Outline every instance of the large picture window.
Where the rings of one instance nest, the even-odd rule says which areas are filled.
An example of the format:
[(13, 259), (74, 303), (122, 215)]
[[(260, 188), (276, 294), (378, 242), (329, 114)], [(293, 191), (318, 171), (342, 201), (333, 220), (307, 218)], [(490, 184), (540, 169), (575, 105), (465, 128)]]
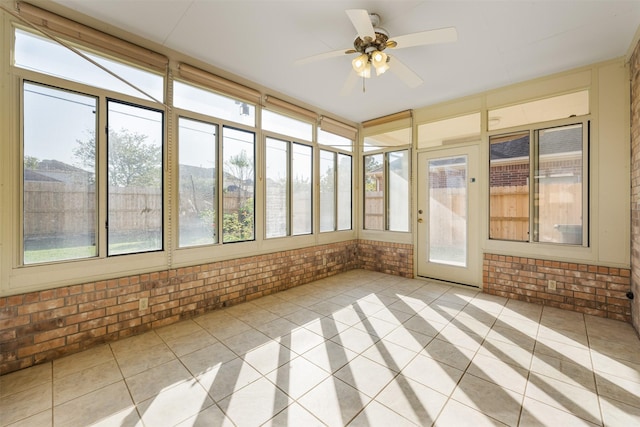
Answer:
[[(28, 264), (94, 257), (102, 253), (108, 256), (163, 250), (163, 113), (157, 110), (106, 99), (106, 114), (107, 130), (102, 134), (97, 130), (99, 98), (24, 81), (23, 90), (23, 263)], [(97, 226), (101, 212), (106, 215), (106, 251), (100, 251), (100, 232)], [(106, 193), (99, 193), (101, 170), (106, 178)], [(107, 156), (99, 156), (102, 146)]]
[(588, 122), (534, 129), (503, 135), (490, 136), (490, 228), (489, 235), (490, 239), (580, 245), (587, 245), (587, 212), (585, 203), (587, 184), (584, 180), (587, 161)]

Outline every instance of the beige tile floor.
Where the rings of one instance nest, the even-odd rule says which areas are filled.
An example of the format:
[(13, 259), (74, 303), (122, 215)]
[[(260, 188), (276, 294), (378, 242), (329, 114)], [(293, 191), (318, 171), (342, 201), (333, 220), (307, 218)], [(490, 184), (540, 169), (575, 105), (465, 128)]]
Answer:
[(23, 426), (319, 426), (475, 426), (640, 426), (640, 342), (629, 324), (486, 295), (476, 290), (358, 270), (329, 278), (133, 337), (0, 377), (0, 425)]

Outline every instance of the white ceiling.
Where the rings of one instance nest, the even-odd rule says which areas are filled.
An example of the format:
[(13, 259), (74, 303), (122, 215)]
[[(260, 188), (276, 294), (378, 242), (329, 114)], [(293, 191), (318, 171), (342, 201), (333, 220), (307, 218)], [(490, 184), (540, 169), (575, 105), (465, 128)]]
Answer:
[[(626, 55), (640, 23), (640, 1), (591, 0), (485, 1), (378, 1), (306, 0), (273, 1), (269, 0), (55, 0), (62, 5), (153, 41), (301, 101), (355, 122), (359, 122), (408, 109), (417, 108), (581, 66)], [(458, 42), (447, 44), (397, 49), (392, 53), (422, 78), (425, 83), (411, 90), (393, 72), (367, 79), (365, 94), (360, 79), (348, 94), (341, 93), (351, 70), (351, 54), (304, 65), (294, 65), (296, 60), (328, 51), (351, 48), (356, 33), (344, 10), (359, 8), (379, 14), (391, 37), (419, 31), (455, 26), (458, 32)]]

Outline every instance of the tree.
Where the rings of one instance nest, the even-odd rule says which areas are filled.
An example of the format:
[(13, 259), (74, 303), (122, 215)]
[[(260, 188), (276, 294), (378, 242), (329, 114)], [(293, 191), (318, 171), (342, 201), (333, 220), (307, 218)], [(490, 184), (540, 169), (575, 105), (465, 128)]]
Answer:
[[(118, 187), (139, 186), (152, 186), (160, 184), (161, 176), (160, 170), (161, 166), (161, 146), (147, 142), (148, 135), (142, 134), (124, 129), (117, 131), (110, 129), (108, 141), (108, 173), (109, 185)], [(96, 151), (95, 132), (89, 132), (89, 138), (85, 140), (76, 140), (78, 145), (73, 151), (74, 156), (79, 160), (82, 165), (91, 169), (95, 169)]]
[(235, 181), (235, 185), (242, 191), (242, 196), (246, 197), (246, 194), (249, 183), (253, 183), (254, 171), (254, 165), (252, 160), (251, 160), (244, 149), (239, 154), (230, 157), (225, 163), (225, 169), (229, 176), (231, 178)]
[(365, 191), (369, 192), (374, 191), (378, 191), (378, 182), (376, 176), (376, 174), (381, 172), (382, 167), (382, 163), (378, 160), (377, 156), (370, 155), (364, 157), (365, 163), (364, 167), (365, 173)]
[(254, 164), (252, 158), (251, 160), (244, 149), (238, 155), (232, 156), (225, 163), (225, 174), (232, 180), (237, 188), (237, 210), (231, 211), (225, 208), (223, 219), (223, 238), (224, 242), (229, 242), (253, 239), (254, 214), (253, 209), (253, 194), (249, 194), (249, 185), (253, 186), (254, 176)]
[(36, 169), (40, 161), (37, 157), (25, 155), (24, 158), (24, 169)]

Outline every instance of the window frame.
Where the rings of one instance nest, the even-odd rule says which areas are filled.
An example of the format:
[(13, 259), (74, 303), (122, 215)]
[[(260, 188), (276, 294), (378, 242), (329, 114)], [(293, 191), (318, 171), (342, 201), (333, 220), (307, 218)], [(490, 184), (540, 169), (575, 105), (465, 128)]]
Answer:
[(233, 244), (238, 244), (248, 242), (255, 242), (257, 239), (257, 229), (256, 208), (257, 204), (256, 199), (258, 192), (258, 165), (259, 161), (258, 152), (258, 136), (257, 131), (243, 128), (232, 123), (222, 125), (220, 129), (220, 175), (221, 179), (220, 184), (221, 191), (224, 192), (225, 178), (224, 176), (225, 172), (224, 166), (225, 160), (225, 129), (253, 134), (253, 145), (252, 149), (253, 169), (252, 220), (252, 237), (248, 239), (225, 241), (224, 224), (224, 212), (225, 206), (224, 201), (224, 197), (219, 197), (220, 215), (218, 215), (218, 222), (221, 227), (221, 235), (219, 242), (224, 245)]
[(177, 145), (175, 160), (176, 189), (175, 196), (177, 209), (179, 210), (181, 205), (180, 178), (181, 173), (180, 164), (180, 148), (181, 140), (180, 136), (181, 124), (182, 119), (211, 126), (215, 128), (215, 146), (213, 151), (215, 158), (215, 166), (213, 195), (216, 221), (215, 225), (217, 232), (212, 243), (208, 243), (192, 245), (181, 245), (181, 220), (179, 211), (174, 216), (177, 222), (176, 227), (175, 250), (181, 250), (202, 247), (211, 247), (222, 243), (220, 223), (220, 208), (221, 204), (220, 199), (220, 169), (219, 165), (221, 157), (221, 125), (211, 121), (192, 117), (179, 109), (175, 116), (176, 126), (176, 136), (175, 140)]
[[(331, 128), (329, 119), (323, 118), (316, 134), (318, 151), (317, 156), (318, 161), (317, 166), (318, 171), (317, 178), (318, 207), (317, 214), (319, 219), (322, 214), (322, 206), (320, 186), (321, 186), (320, 164), (322, 151), (333, 153), (335, 158), (334, 165), (334, 230), (321, 230), (320, 219), (317, 225), (318, 233), (324, 235), (330, 235), (330, 233), (351, 232), (355, 231), (356, 200), (354, 200), (354, 188), (356, 187), (357, 179), (355, 175), (356, 171), (356, 160), (361, 154), (356, 151), (356, 138), (352, 139), (340, 134), (322, 128), (325, 119), (328, 123), (326, 127)], [(350, 200), (349, 221), (350, 225), (349, 228), (340, 228), (340, 200), (339, 189), (340, 185), (339, 172), (339, 163), (340, 156), (347, 156), (350, 160), (349, 188)], [(350, 144), (343, 146), (331, 144), (332, 140), (326, 142), (320, 139), (323, 134), (329, 135), (334, 135), (340, 139), (350, 140)]]
[[(592, 118), (590, 114), (582, 116), (573, 117), (545, 122), (541, 122), (487, 132), (487, 143), (490, 151), (490, 141), (492, 137), (509, 135), (527, 132), (529, 133), (529, 148), (528, 200), (529, 215), (528, 224), (528, 240), (514, 240), (491, 238), (490, 233), (490, 224), (492, 217), (490, 206), (491, 156), (487, 155), (487, 167), (488, 175), (486, 191), (487, 197), (487, 240), (491, 246), (498, 244), (550, 247), (563, 247), (588, 250), (592, 245), (591, 236), (592, 232), (591, 227), (591, 163), (594, 156), (591, 152), (592, 129), (591, 124)], [(564, 127), (572, 125), (582, 125), (582, 243), (578, 245), (568, 243), (537, 241), (535, 235), (537, 209), (535, 209), (535, 190), (536, 186), (535, 175), (539, 162), (538, 149), (539, 141), (538, 136), (540, 131)]]
[[(411, 221), (412, 215), (411, 216), (412, 182), (412, 148), (409, 146), (399, 146), (397, 147), (389, 147), (379, 150), (363, 152), (361, 156), (362, 162), (362, 190), (362, 230), (369, 232), (384, 232), (408, 234), (412, 233), (413, 229)], [(406, 203), (407, 215), (407, 230), (394, 230), (390, 229), (390, 220), (389, 175), (390, 171), (389, 162), (389, 154), (406, 152), (407, 160), (407, 199)], [(383, 171), (382, 175), (384, 180), (383, 187), (383, 204), (382, 208), (383, 216), (381, 229), (375, 228), (366, 228), (366, 199), (366, 157), (383, 155), (382, 165)]]
[[(106, 169), (107, 177), (105, 184), (107, 186), (105, 195), (106, 197), (105, 205), (107, 214), (107, 220), (105, 224), (107, 231), (106, 241), (107, 249), (105, 256), (110, 257), (128, 255), (151, 252), (160, 252), (164, 251), (166, 243), (165, 232), (165, 220), (166, 214), (165, 210), (166, 200), (165, 188), (166, 172), (166, 149), (167, 141), (165, 133), (166, 121), (166, 111), (156, 108), (145, 107), (138, 104), (124, 101), (109, 96), (105, 100), (105, 116), (107, 123), (105, 129), (104, 144), (107, 152), (105, 158), (106, 166), (102, 166)], [(160, 247), (152, 250), (129, 253), (119, 253), (109, 254), (110, 240), (109, 230), (111, 226), (109, 220), (111, 211), (110, 206), (109, 176), (110, 154), (109, 155), (110, 138), (109, 117), (110, 111), (109, 107), (110, 103), (152, 111), (159, 113), (161, 117), (160, 130), (160, 206), (162, 207), (160, 215)], [(100, 161), (100, 156), (98, 156), (98, 161)]]
[[(9, 243), (7, 255), (1, 261), (6, 272), (11, 272), (11, 277), (0, 291), (4, 295), (53, 288), (63, 285), (121, 276), (134, 272), (157, 271), (165, 269), (168, 264), (167, 244), (169, 237), (166, 220), (169, 207), (165, 186), (162, 194), (163, 221), (161, 227), (161, 240), (162, 250), (107, 256), (106, 206), (107, 200), (106, 128), (107, 98), (147, 109), (160, 111), (162, 116), (162, 183), (164, 187), (169, 177), (167, 173), (167, 159), (168, 147), (166, 131), (170, 119), (164, 104), (149, 99), (143, 94), (136, 96), (106, 89), (15, 66), (8, 55), (3, 55), (7, 72), (10, 76), (11, 88), (4, 93), (15, 108), (8, 109), (7, 122), (11, 129), (8, 133), (16, 143), (7, 149), (8, 158), (15, 159), (9, 168), (9, 181), (14, 183), (7, 197), (15, 206), (3, 220), (4, 231)], [(97, 255), (92, 257), (27, 264), (23, 262), (24, 247), (23, 234), (23, 173), (24, 143), (23, 124), (24, 106), (22, 93), (25, 81), (58, 89), (97, 97), (96, 137), (98, 141), (97, 151), (96, 192), (96, 241)], [(168, 76), (158, 70), (100, 50), (84, 46), (83, 47), (108, 58), (162, 77), (165, 88)], [(6, 20), (7, 52), (14, 52), (14, 31), (18, 29), (25, 31), (24, 27), (14, 21)], [(43, 286), (41, 277), (47, 277), (47, 285)]]
[[(102, 234), (99, 220), (100, 208), (105, 202), (100, 203), (100, 198), (104, 198), (105, 194), (101, 194), (99, 176), (103, 168), (99, 167), (98, 160), (99, 141), (98, 136), (100, 132), (100, 115), (97, 111), (107, 102), (102, 102), (100, 96), (84, 91), (72, 90), (68, 88), (41, 82), (31, 78), (20, 78), (19, 82), (20, 90), (19, 113), (20, 117), (19, 138), (19, 149), (20, 155), (19, 168), (19, 226), (15, 228), (19, 233), (19, 242), (17, 262), (17, 266), (30, 268), (44, 265), (61, 264), (72, 262), (79, 262), (96, 259), (106, 256), (106, 247), (101, 247), (101, 242), (107, 238)], [(93, 169), (94, 175), (94, 192), (93, 199), (94, 207), (93, 224), (95, 243), (95, 254), (89, 257), (52, 260), (40, 262), (26, 262), (25, 257), (26, 246), (25, 241), (25, 173), (24, 161), (25, 155), (25, 88), (27, 84), (44, 87), (49, 89), (77, 94), (95, 99), (96, 103), (94, 149), (95, 156)]]
[[(176, 210), (177, 204), (172, 208), (174, 213), (173, 218), (178, 218), (178, 224), (169, 224), (176, 230), (172, 235), (172, 250), (176, 250), (175, 257), (181, 262), (197, 262), (203, 259), (211, 259), (211, 254), (209, 249), (213, 247), (218, 248), (225, 247), (223, 254), (227, 252), (240, 254), (247, 253), (237, 249), (230, 249), (231, 246), (237, 246), (256, 245), (260, 223), (257, 209), (259, 205), (256, 200), (260, 187), (257, 183), (260, 178), (260, 161), (263, 151), (259, 143), (260, 128), (256, 125), (252, 126), (232, 119), (212, 116), (207, 113), (184, 108), (173, 107), (172, 120), (176, 123), (175, 130), (171, 137), (172, 152), (179, 152), (179, 119), (183, 118), (216, 126), (217, 130), (216, 165), (216, 182), (218, 194), (216, 199), (217, 216), (216, 220), (218, 235), (215, 243), (192, 246), (179, 246), (179, 214)], [(253, 190), (253, 239), (224, 242), (224, 132), (225, 128), (253, 134), (253, 175), (254, 179)], [(210, 92), (214, 95), (250, 105), (255, 109), (255, 123), (260, 115), (259, 106), (247, 100), (225, 93), (201, 83), (182, 78), (173, 78), (170, 83), (178, 82), (183, 85), (190, 86), (202, 91)], [(171, 192), (171, 197), (178, 200), (179, 196), (178, 192), (179, 156), (174, 156), (170, 161), (174, 171), (172, 183), (177, 190)]]
[[(353, 230), (353, 174), (354, 168), (353, 159), (353, 155), (344, 153), (340, 151), (329, 149), (325, 146), (319, 146), (318, 159), (318, 166), (322, 160), (322, 152), (331, 153), (333, 162), (332, 168), (333, 170), (333, 215), (332, 219), (333, 225), (333, 229), (322, 229), (322, 223), (321, 219), (318, 221), (318, 227), (319, 233), (329, 233), (334, 232), (349, 231)], [(349, 159), (349, 165), (350, 169), (349, 178), (349, 196), (350, 200), (349, 207), (349, 228), (341, 228), (340, 223), (341, 216), (340, 201), (340, 190), (341, 186), (340, 173), (340, 155)], [(320, 175), (322, 170), (319, 166), (318, 181), (318, 195), (320, 212), (319, 217), (321, 218), (323, 214), (322, 207), (322, 175)]]
[[(302, 236), (311, 236), (315, 234), (315, 226), (314, 221), (316, 217), (314, 210), (315, 208), (316, 182), (315, 165), (316, 157), (314, 144), (311, 143), (278, 136), (274, 133), (269, 133), (265, 131), (263, 141), (264, 153), (264, 159), (263, 164), (265, 172), (263, 190), (264, 222), (263, 239), (266, 241)], [(270, 236), (267, 235), (267, 192), (266, 165), (268, 161), (267, 153), (266, 149), (268, 140), (284, 143), (286, 147), (286, 177), (287, 181), (285, 185), (286, 224), (284, 235)], [(310, 202), (309, 217), (310, 227), (309, 232), (303, 233), (294, 233), (294, 214), (293, 210), (294, 202), (294, 179), (293, 175), (294, 145), (297, 145), (309, 148), (311, 172), (310, 175), (311, 180), (310, 185)]]
[[(19, 133), (19, 152), (22, 159), (24, 155), (24, 105), (23, 92), (25, 82), (48, 87), (58, 90), (79, 93), (97, 98), (96, 119), (97, 124), (96, 133), (96, 248), (97, 253), (94, 257), (24, 264), (23, 195), (20, 196), (20, 213), (18, 218), (17, 237), (19, 253), (14, 263), (17, 268), (29, 268), (60, 264), (89, 262), (93, 260), (104, 260), (124, 256), (134, 256), (165, 252), (167, 235), (165, 222), (167, 201), (164, 189), (167, 177), (166, 170), (166, 157), (167, 145), (165, 132), (167, 116), (165, 111), (157, 103), (104, 89), (62, 79), (20, 68), (14, 66), (14, 71), (18, 78), (18, 83), (20, 90), (18, 114), (20, 122)], [(161, 196), (162, 216), (160, 244), (161, 248), (148, 251), (135, 252), (124, 254), (108, 254), (108, 237), (107, 220), (109, 208), (108, 197), (108, 183), (107, 179), (108, 169), (107, 138), (108, 108), (109, 101), (120, 104), (157, 112), (161, 114)], [(25, 188), (21, 178), (18, 191), (22, 194)], [(23, 165), (19, 165), (20, 178), (23, 176)]]

